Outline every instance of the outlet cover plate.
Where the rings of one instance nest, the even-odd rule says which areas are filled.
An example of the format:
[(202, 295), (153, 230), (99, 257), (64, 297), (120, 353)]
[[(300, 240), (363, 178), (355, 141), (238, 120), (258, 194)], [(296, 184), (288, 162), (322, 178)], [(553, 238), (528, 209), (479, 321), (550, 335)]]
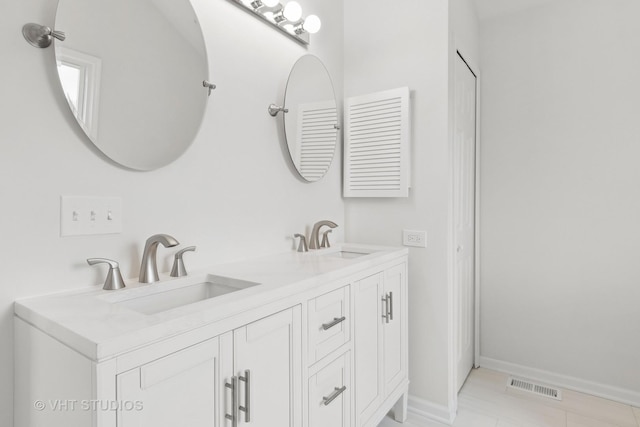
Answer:
[(403, 230), (403, 245), (407, 246), (416, 247), (426, 248), (426, 231), (414, 230)]

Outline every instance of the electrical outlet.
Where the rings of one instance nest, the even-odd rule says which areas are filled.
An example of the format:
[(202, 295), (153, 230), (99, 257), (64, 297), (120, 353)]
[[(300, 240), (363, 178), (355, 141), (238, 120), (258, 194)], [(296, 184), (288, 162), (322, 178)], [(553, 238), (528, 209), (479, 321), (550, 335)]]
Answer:
[(118, 197), (95, 197), (73, 196), (61, 196), (60, 234), (62, 237), (69, 236), (111, 234), (122, 233), (122, 199)]
[(408, 230), (403, 230), (403, 244), (406, 246), (419, 247), (426, 248), (426, 231)]

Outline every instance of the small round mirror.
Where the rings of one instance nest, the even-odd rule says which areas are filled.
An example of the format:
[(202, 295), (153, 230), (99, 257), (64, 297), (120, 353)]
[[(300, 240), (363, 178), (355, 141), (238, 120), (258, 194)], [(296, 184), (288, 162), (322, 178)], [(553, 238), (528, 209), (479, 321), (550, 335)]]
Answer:
[(206, 108), (208, 89), (202, 86), (208, 76), (208, 64), (203, 36), (195, 13), (189, 0), (59, 0), (55, 26), (66, 33), (66, 41), (55, 41), (55, 51), (59, 78), (68, 103), (78, 122), (93, 144), (115, 162), (132, 169), (141, 170), (152, 170), (169, 164), (185, 152), (197, 134)]
[(326, 174), (332, 162), (336, 148), (338, 128), (336, 103), (334, 91), (330, 75), (320, 59), (312, 55), (304, 55), (293, 66), (287, 82), (284, 107), (286, 111), (284, 115), (285, 134), (289, 152), (293, 163), (303, 179), (310, 182), (318, 181)]

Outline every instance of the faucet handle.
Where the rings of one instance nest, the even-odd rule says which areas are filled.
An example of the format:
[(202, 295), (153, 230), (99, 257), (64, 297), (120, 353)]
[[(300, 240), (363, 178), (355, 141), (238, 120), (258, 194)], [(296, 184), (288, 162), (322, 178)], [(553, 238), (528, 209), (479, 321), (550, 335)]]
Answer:
[(177, 252), (174, 257), (174, 261), (170, 275), (172, 277), (179, 277), (186, 276), (187, 274), (184, 264), (183, 259), (183, 254), (188, 251), (195, 251), (197, 246), (189, 246)]
[(328, 234), (332, 232), (332, 229), (327, 229), (323, 234), (322, 242), (321, 243), (320, 248), (330, 248), (330, 243), (328, 238)]
[(89, 265), (93, 265), (101, 263), (105, 263), (109, 264), (109, 269), (103, 288), (105, 290), (115, 290), (120, 289), (125, 287), (124, 281), (121, 275), (118, 262), (109, 259), (101, 258), (90, 258), (86, 260)]
[(300, 241), (298, 247), (297, 252), (308, 252), (308, 246), (307, 248), (306, 238), (304, 235), (300, 234), (296, 233), (298, 234), (294, 234), (294, 238), (300, 238)]

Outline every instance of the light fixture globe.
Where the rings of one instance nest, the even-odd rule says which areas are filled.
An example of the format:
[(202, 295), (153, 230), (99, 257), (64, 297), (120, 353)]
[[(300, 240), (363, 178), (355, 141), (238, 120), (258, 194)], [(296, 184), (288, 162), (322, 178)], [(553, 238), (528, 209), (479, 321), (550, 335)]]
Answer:
[(289, 1), (285, 6), (283, 12), (284, 17), (289, 21), (292, 22), (298, 21), (302, 16), (302, 8), (299, 3), (293, 1)]
[(279, 0), (261, 0), (263, 5), (267, 7), (273, 7), (279, 4)]
[(321, 21), (319, 17), (315, 15), (309, 15), (304, 21), (303, 25), (303, 29), (307, 32), (311, 34), (315, 34), (316, 33), (320, 30), (321, 26)]

